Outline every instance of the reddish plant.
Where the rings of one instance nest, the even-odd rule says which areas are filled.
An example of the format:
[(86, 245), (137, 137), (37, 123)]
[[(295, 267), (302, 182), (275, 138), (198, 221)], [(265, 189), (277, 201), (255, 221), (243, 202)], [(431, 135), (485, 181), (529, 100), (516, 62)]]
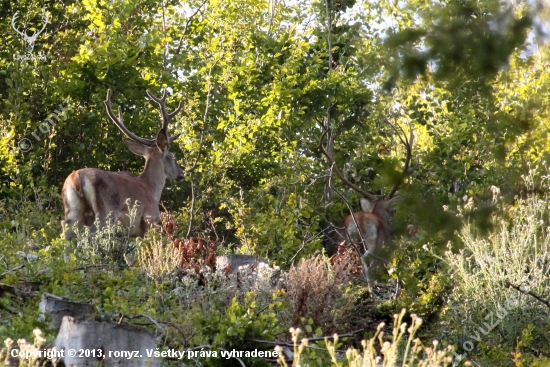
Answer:
[(355, 277), (361, 277), (363, 270), (360, 258), (357, 252), (354, 248), (347, 248), (340, 246), (338, 252), (330, 258), (332, 265), (339, 267), (347, 263), (347, 270), (349, 274)]
[(179, 238), (174, 235), (177, 233), (177, 223), (174, 217), (170, 214), (166, 213), (161, 213), (163, 233), (164, 232), (174, 248), (179, 251), (181, 258), (181, 262), (180, 267), (184, 270), (189, 271), (193, 270), (197, 274), (199, 274), (204, 266), (208, 266), (213, 269), (215, 269), (216, 263), (216, 252), (217, 244), (213, 241), (209, 239), (199, 238)]

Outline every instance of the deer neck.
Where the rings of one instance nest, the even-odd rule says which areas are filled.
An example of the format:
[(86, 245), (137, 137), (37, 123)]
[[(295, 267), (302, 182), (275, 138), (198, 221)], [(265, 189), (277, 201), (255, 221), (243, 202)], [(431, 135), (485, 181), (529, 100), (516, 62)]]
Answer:
[(147, 157), (144, 169), (139, 177), (149, 188), (149, 192), (150, 192), (157, 203), (160, 202), (161, 195), (166, 182), (166, 175), (162, 164), (159, 160), (148, 158)]

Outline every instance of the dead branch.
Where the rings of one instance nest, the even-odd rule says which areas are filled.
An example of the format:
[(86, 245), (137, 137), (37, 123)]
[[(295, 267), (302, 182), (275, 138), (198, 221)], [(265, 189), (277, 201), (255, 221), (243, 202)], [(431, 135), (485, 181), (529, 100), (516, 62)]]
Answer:
[(0, 296), (2, 296), (4, 292), (9, 293), (17, 297), (25, 299), (28, 298), (34, 297), (36, 295), (33, 293), (27, 292), (23, 290), (18, 287), (2, 283), (0, 283)]
[(508, 281), (505, 282), (505, 283), (507, 287), (511, 287), (522, 293), (529, 295), (537, 300), (543, 304), (548, 308), (550, 309), (550, 300), (542, 298), (542, 297), (533, 292), (529, 290), (522, 290), (520, 286), (517, 286), (513, 284)]
[(0, 279), (2, 279), (8, 274), (12, 272), (16, 271), (25, 267), (25, 264), (22, 264), (1, 274), (0, 275)]

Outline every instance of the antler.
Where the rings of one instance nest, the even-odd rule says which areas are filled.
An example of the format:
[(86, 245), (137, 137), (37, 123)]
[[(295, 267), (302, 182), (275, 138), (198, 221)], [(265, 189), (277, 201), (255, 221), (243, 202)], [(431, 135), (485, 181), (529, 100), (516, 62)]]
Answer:
[(350, 188), (364, 196), (372, 201), (378, 201), (379, 198), (372, 194), (362, 189), (351, 182), (347, 179), (345, 177), (337, 166), (335, 161), (333, 157), (329, 154), (323, 146), (322, 142), (325, 136), (328, 132), (328, 129), (326, 129), (320, 139), (318, 147), (323, 154), (327, 159), (333, 168), (333, 170), (343, 183)]
[(13, 15), (11, 24), (13, 29), (20, 35), (25, 38), (29, 36), (28, 35), (18, 30), (15, 25), (15, 21), (18, 17), (18, 11)]
[(148, 90), (146, 91), (147, 95), (159, 105), (161, 110), (161, 115), (163, 119), (162, 129), (163, 129), (167, 132), (169, 120), (170, 122), (176, 114), (181, 110), (182, 106), (182, 101), (180, 101), (178, 107), (171, 113), (167, 113), (166, 102), (166, 89), (165, 87), (161, 98), (156, 97)]
[(43, 26), (41, 30), (39, 31), (35, 31), (34, 35), (32, 36), (41, 34), (46, 27), (49, 20), (49, 18), (47, 14), (46, 14), (44, 10), (42, 12)]
[(127, 129), (124, 124), (122, 116), (121, 107), (118, 107), (118, 117), (113, 113), (111, 103), (112, 91), (108, 88), (106, 99), (104, 102), (109, 117), (127, 137), (136, 142), (147, 146), (154, 147), (157, 145), (156, 140), (152, 139), (145, 139), (137, 136)]
[(401, 127), (400, 129), (403, 134), (403, 137), (400, 132), (394, 125), (390, 123), (390, 127), (391, 125), (397, 133), (400, 140), (402, 144), (404, 144), (406, 151), (406, 157), (403, 172), (398, 182), (394, 186), (390, 193), (386, 198), (386, 200), (392, 198), (395, 194), (399, 188), (401, 184), (410, 173), (409, 171), (410, 163), (412, 155), (412, 150), (414, 137), (413, 130), (410, 128), (409, 139), (405, 140), (406, 134)]

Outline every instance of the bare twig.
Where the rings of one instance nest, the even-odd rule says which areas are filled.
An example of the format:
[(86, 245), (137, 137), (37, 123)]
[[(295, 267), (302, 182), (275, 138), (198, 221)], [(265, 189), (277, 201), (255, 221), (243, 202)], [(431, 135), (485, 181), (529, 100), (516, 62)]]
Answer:
[(25, 264), (22, 264), (1, 274), (0, 275), (0, 279), (4, 278), (6, 275), (12, 272), (16, 271), (25, 267)]
[(9, 313), (13, 315), (16, 315), (19, 314), (10, 308), (2, 304), (0, 304), (0, 309), (3, 309)]
[[(352, 240), (350, 235), (348, 231), (344, 228), (342, 228), (346, 234), (347, 240), (354, 249), (358, 255), (360, 259), (363, 270), (364, 275), (367, 282), (369, 291), (373, 293), (373, 283), (369, 275), (369, 268), (365, 260), (366, 256), (372, 255), (368, 248), (364, 237), (362, 231), (358, 230), (357, 232), (361, 240), (360, 243), (365, 250), (365, 252), (363, 255), (358, 247), (356, 242)], [(337, 166), (333, 165), (331, 168), (331, 176), (329, 179), (329, 187), (344, 201), (350, 212), (356, 228), (360, 228), (356, 218), (353, 210), (348, 200), (344, 197), (345, 196), (332, 186), (332, 168)], [(335, 227), (338, 229), (340, 227)]]
[(188, 230), (186, 236), (189, 237), (192, 228), (194, 217), (195, 194), (192, 173), (196, 167), (200, 158), (204, 141), (204, 136), (206, 129), (208, 114), (212, 91), (211, 76), (212, 71), (218, 60), (215, 60), (211, 66), (208, 73), (208, 89), (206, 102), (205, 109), (203, 117), (203, 124), (200, 139), (198, 152), (194, 162), (190, 169), (188, 171), (191, 177), (190, 176), (192, 195), (192, 200), (191, 204)]
[[(278, 345), (293, 346), (295, 346), (291, 343), (279, 341), (260, 340), (258, 339), (248, 339), (248, 340), (261, 343)], [(338, 334), (337, 336), (338, 338), (351, 337), (361, 333), (364, 332), (364, 329), (359, 329), (346, 334)], [(335, 338), (334, 335), (332, 336), (326, 336), (311, 338), (307, 338), (308, 342), (320, 341), (324, 341), (325, 339), (329, 340), (333, 340)]]
[[(338, 334), (338, 338), (351, 337), (364, 332), (364, 329), (360, 329), (356, 330), (346, 334)], [(326, 339), (331, 340), (335, 339), (334, 338), (334, 336), (322, 336), (324, 337), (308, 338), (308, 341), (322, 341)]]
[[(237, 360), (238, 360), (242, 367), (246, 367), (246, 366), (242, 360), (238, 357), (234, 356), (231, 357), (234, 358)], [(227, 351), (226, 349), (220, 347), (219, 349), (222, 350)], [(208, 347), (210, 347), (209, 345)]]
[(274, 18), (275, 10), (277, 3), (278, 0), (270, 0), (270, 17), (268, 29), (266, 38), (269, 39), (271, 35), (271, 32)]
[(185, 24), (184, 29), (180, 38), (178, 42), (178, 46), (177, 49), (175, 53), (176, 55), (180, 52), (184, 36), (185, 36), (189, 26), (194, 17), (198, 14), (201, 9), (206, 3), (209, 0), (204, 0), (195, 11), (188, 19)]
[(86, 270), (93, 268), (107, 268), (111, 266), (110, 264), (88, 264), (81, 266), (72, 268), (73, 271), (77, 271)]
[(167, 54), (168, 44), (166, 40), (166, 24), (165, 7), (164, 0), (161, 0), (162, 12), (162, 17), (163, 37), (164, 48), (163, 53), (163, 70), (166, 70), (167, 58)]
[(329, 6), (328, 1), (330, 0), (326, 0), (325, 3), (326, 17), (327, 35), (328, 51), (329, 59), (328, 57), (328, 62), (329, 70), (332, 69), (332, 60), (333, 62), (332, 55), (331, 34), (331, 30), (332, 26), (330, 14), (329, 10)]
[[(327, 142), (326, 151), (323, 147), (323, 154), (328, 157), (333, 155), (334, 139), (332, 132), (331, 123), (330, 119), (331, 109), (333, 105), (329, 100), (326, 110), (326, 116), (325, 133), (327, 136)], [(332, 22), (330, 14), (329, 4), (329, 0), (325, 0), (325, 6), (326, 16), (325, 18), (327, 31), (328, 61), (328, 67), (327, 76), (332, 67), (333, 63), (332, 50), (331, 34)], [(326, 202), (330, 202), (332, 193), (331, 191), (329, 182), (327, 181), (325, 184), (325, 188), (324, 197)], [(334, 164), (329, 158), (329, 164)]]
[(205, 330), (211, 327), (209, 326), (207, 326), (203, 328), (197, 330), (189, 336), (190, 337), (185, 338), (185, 334), (184, 336), (182, 331), (181, 333), (181, 330), (177, 329), (182, 335), (185, 339), (185, 344), (183, 345), (188, 345), (189, 342), (192, 338), (200, 333)]
[(325, 130), (321, 137), (319, 141), (318, 147), (322, 153), (327, 159), (330, 165), (332, 170), (339, 178), (344, 184), (372, 201), (378, 201), (379, 198), (365, 190), (362, 189), (348, 180), (346, 178), (337, 166), (335, 161), (331, 154), (325, 150), (322, 144), (324, 138), (327, 134), (329, 130)]
[[(349, 202), (341, 192), (332, 186), (332, 175), (333, 169), (338, 167), (333, 164), (331, 168), (329, 180), (329, 185), (332, 190), (343, 200), (352, 216), (356, 228), (360, 228), (355, 216), (354, 211)], [(345, 230), (348, 242), (352, 245), (357, 252), (359, 256), (362, 256), (360, 249), (355, 246), (355, 242), (351, 238), (348, 232), (345, 228), (335, 227), (338, 231), (338, 229)], [(366, 243), (361, 230), (357, 232), (361, 240), (361, 244), (366, 251), (367, 249)]]
[(397, 183), (395, 184), (390, 193), (385, 199), (390, 199), (394, 196), (402, 182), (405, 180), (410, 173), (409, 171), (410, 163), (412, 155), (412, 149), (414, 142), (414, 136), (412, 128), (409, 133), (409, 138), (407, 139), (405, 131), (399, 126), (399, 129), (393, 124), (386, 120), (387, 123), (393, 128), (402, 144), (405, 146), (406, 152), (405, 164), (404, 167), (403, 172)]
[(190, 173), (191, 193), (191, 205), (190, 210), (189, 223), (187, 232), (186, 237), (189, 237), (192, 228), (194, 217), (195, 196), (194, 184), (193, 180), (192, 173)]
[(206, 128), (209, 109), (212, 93), (211, 74), (214, 67), (217, 63), (216, 59), (211, 66), (208, 73), (208, 89), (204, 113), (203, 118), (203, 125), (201, 133), (198, 152), (194, 162), (188, 172), (192, 172), (195, 169), (201, 154), (204, 139), (204, 135)]
[(517, 286), (513, 284), (506, 280), (505, 284), (509, 287), (511, 287), (522, 293), (529, 295), (537, 300), (543, 304), (548, 308), (550, 309), (550, 300), (542, 298), (542, 297), (533, 292), (529, 290), (523, 290), (521, 286)]
[[(294, 343), (277, 341), (260, 340), (254, 339), (248, 339), (255, 342), (268, 344), (272, 345), (276, 345), (290, 347), (294, 347)], [(305, 345), (304, 347), (311, 349), (317, 350), (326, 351), (326, 348), (322, 348), (317, 346), (309, 345)], [(340, 350), (337, 352), (346, 352), (341, 350)]]
[(313, 241), (317, 238), (320, 237), (322, 232), (320, 232), (316, 234), (307, 238), (302, 241), (302, 245), (300, 247), (295, 253), (291, 259), (284, 263), (287, 265), (292, 264), (294, 260), (305, 247), (305, 246)]
[(164, 332), (165, 331), (163, 326), (161, 326), (160, 322), (159, 322), (152, 317), (146, 314), (138, 314), (134, 316), (127, 316), (129, 315), (122, 316), (131, 319), (133, 319), (141, 317), (149, 319), (157, 328), (157, 329), (161, 331), (161, 336)]

